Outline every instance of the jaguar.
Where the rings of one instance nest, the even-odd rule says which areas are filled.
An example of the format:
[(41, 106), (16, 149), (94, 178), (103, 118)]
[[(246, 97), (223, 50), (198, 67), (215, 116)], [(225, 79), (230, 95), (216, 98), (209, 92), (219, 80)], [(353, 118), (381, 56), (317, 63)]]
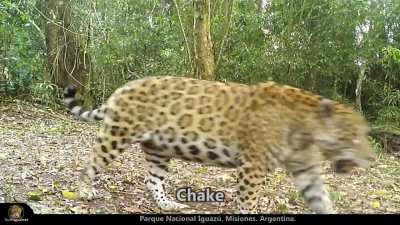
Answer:
[(177, 201), (167, 194), (164, 183), (168, 176), (168, 163), (173, 158), (215, 166), (237, 169), (237, 210), (241, 213), (256, 213), (260, 189), (267, 174), (279, 167), (286, 170), (301, 195), (315, 213), (335, 213), (322, 177), (321, 162), (327, 160), (331, 162), (333, 171), (342, 174), (348, 174), (355, 167), (368, 167), (376, 158), (368, 139), (369, 126), (364, 117), (350, 106), (345, 105), (305, 90), (271, 81), (249, 85), (234, 83), (203, 80), (184, 77), (162, 76), (149, 77), (131, 81), (116, 90), (101, 107), (93, 110), (85, 110), (76, 97), (77, 87), (69, 86), (65, 89), (64, 100), (72, 114), (85, 121), (103, 121), (88, 161), (87, 168), (82, 174), (80, 180), (80, 197), (87, 199), (95, 199), (96, 193), (92, 183), (99, 171), (119, 156), (131, 143), (138, 143), (143, 151), (148, 169), (144, 184), (161, 210), (180, 210), (189, 206)]

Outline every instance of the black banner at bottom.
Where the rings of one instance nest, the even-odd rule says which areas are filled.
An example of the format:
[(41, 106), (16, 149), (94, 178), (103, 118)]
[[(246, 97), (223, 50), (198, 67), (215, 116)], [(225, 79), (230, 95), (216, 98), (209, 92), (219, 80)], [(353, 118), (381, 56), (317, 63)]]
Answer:
[(243, 224), (247, 223), (282, 224), (358, 224), (400, 224), (400, 214), (343, 214), (327, 215), (305, 214), (256, 214), (252, 215), (232, 214), (146, 214), (102, 215), (81, 215), (71, 214), (67, 215), (61, 214), (58, 215), (34, 214), (28, 205), (20, 203), (7, 203), (5, 204), (0, 204), (0, 224), (54, 224), (86, 224), (144, 224), (167, 223), (187, 223), (194, 224), (223, 223), (230, 223)]

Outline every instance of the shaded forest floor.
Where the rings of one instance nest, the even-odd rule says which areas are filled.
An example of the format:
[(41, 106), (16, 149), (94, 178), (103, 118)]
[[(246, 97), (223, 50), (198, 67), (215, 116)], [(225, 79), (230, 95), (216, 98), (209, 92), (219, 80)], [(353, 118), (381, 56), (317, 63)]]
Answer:
[[(96, 187), (99, 192), (99, 198), (91, 202), (74, 199), (73, 193), (77, 192), (76, 182), (92, 147), (99, 123), (86, 123), (74, 120), (65, 111), (55, 111), (25, 102), (2, 98), (0, 102), (0, 202), (10, 202), (14, 201), (27, 202), (36, 213), (156, 213), (160, 212), (148, 194), (143, 183), (145, 172), (144, 157), (138, 146), (134, 145), (100, 174)], [(388, 154), (382, 154), (370, 169), (358, 169), (348, 176), (340, 176), (333, 174), (329, 167), (325, 166), (325, 179), (337, 211), (341, 213), (400, 213), (400, 159)], [(227, 200), (223, 203), (191, 203), (191, 212), (233, 213), (235, 209), (234, 199), (235, 175), (234, 170), (211, 167), (204, 167), (198, 164), (174, 160), (170, 164), (171, 175), (166, 186), (171, 196), (178, 187), (190, 186), (197, 190), (207, 187), (224, 192)], [(285, 172), (279, 170), (267, 177), (260, 201), (260, 210), (265, 213), (311, 213), (309, 209), (296, 191)]]

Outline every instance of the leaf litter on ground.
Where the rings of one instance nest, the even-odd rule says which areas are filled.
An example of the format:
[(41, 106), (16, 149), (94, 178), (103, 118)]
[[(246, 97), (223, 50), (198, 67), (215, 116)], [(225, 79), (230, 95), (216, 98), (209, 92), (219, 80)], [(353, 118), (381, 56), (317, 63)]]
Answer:
[[(67, 112), (53, 110), (24, 102), (12, 100), (0, 103), (0, 172), (0, 202), (24, 201), (32, 207), (35, 213), (157, 213), (162, 212), (152, 200), (143, 183), (146, 172), (143, 154), (137, 145), (133, 145), (117, 160), (101, 172), (95, 184), (100, 196), (91, 202), (79, 199), (77, 183), (81, 170), (85, 169), (86, 161), (91, 150), (100, 123), (87, 123), (74, 120)], [(350, 176), (338, 176), (333, 174), (327, 163), (324, 166), (324, 177), (337, 212), (342, 213), (400, 213), (400, 164), (398, 158), (383, 153), (370, 169), (356, 169)], [(170, 195), (174, 196), (175, 190), (180, 187), (190, 186), (195, 190), (203, 190), (206, 186), (220, 191), (224, 191), (226, 199), (224, 203), (189, 203), (190, 208), (182, 213), (235, 213), (235, 170), (204, 166), (179, 160), (172, 160), (170, 164), (171, 173), (165, 185)], [(294, 187), (286, 172), (280, 169), (268, 175), (260, 197), (259, 210), (265, 213), (310, 213), (311, 211)]]

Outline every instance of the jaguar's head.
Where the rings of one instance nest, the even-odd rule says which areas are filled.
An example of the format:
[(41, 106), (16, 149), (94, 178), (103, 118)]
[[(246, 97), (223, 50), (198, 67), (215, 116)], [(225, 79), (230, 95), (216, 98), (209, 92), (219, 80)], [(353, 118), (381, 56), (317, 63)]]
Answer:
[(319, 111), (318, 115), (320, 119), (319, 129), (315, 129), (315, 143), (320, 149), (324, 157), (332, 162), (332, 166), (335, 172), (340, 173), (348, 173), (355, 167), (360, 167), (367, 168), (375, 159), (375, 154), (368, 140), (368, 134), (370, 129), (364, 117), (358, 112), (353, 110), (349, 107), (334, 102), (323, 98), (319, 103)]

